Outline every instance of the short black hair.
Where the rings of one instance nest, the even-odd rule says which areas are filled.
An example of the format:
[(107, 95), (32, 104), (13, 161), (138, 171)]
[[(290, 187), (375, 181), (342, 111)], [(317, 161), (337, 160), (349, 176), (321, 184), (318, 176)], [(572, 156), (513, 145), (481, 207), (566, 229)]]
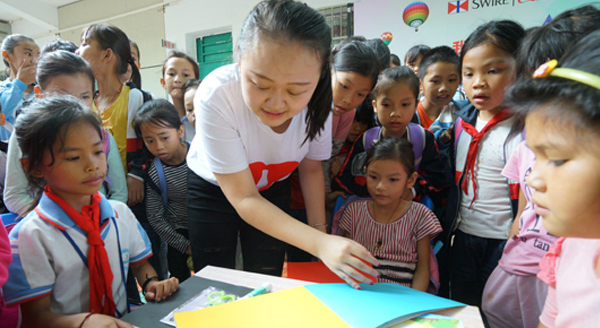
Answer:
[(456, 65), (457, 72), (459, 76), (461, 75), (459, 70), (460, 64), (460, 58), (456, 52), (451, 48), (447, 46), (440, 46), (433, 48), (426, 52), (421, 61), (419, 67), (419, 78), (422, 80), (427, 73), (429, 66), (436, 63), (440, 62), (452, 64)]
[(167, 62), (172, 58), (181, 58), (186, 60), (192, 65), (195, 76), (193, 77), (197, 79), (200, 78), (199, 66), (197, 62), (190, 56), (183, 52), (177, 51), (171, 51), (166, 59), (164, 60), (162, 68), (162, 76), (164, 76)]
[(410, 48), (407, 52), (405, 56), (405, 65), (408, 65), (413, 63), (417, 60), (419, 56), (424, 56), (427, 51), (430, 50), (430, 47), (426, 45), (422, 44), (418, 45), (416, 45)]
[(178, 129), (181, 127), (182, 123), (177, 110), (170, 102), (165, 99), (156, 99), (145, 102), (136, 113), (132, 123), (131, 123), (138, 137), (142, 138), (141, 125), (145, 123), (150, 123), (157, 126)]
[(406, 83), (410, 87), (414, 94), (416, 100), (418, 100), (420, 83), (418, 78), (414, 72), (410, 68), (406, 66), (401, 66), (397, 67), (391, 67), (384, 70), (379, 76), (376, 84), (372, 92), (372, 99), (376, 100), (378, 95), (383, 89), (387, 87), (392, 83)]
[(397, 66), (401, 66), (401, 62), (399, 57), (395, 54), (391, 53), (393, 54), (390, 54), (390, 63), (395, 65)]
[(62, 50), (74, 53), (78, 48), (73, 42), (65, 40), (58, 38), (44, 45), (44, 47), (42, 48), (40, 56), (42, 56), (47, 53), (59, 50)]

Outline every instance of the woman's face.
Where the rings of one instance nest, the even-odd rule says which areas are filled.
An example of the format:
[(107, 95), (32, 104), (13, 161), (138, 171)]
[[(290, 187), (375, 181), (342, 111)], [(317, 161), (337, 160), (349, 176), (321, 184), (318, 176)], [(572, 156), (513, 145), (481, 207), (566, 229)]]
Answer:
[(105, 56), (105, 49), (102, 49), (99, 43), (93, 39), (89, 38), (82, 38), (80, 46), (76, 51), (76, 54), (83, 58), (89, 65), (93, 72), (95, 77), (98, 78), (102, 61)]
[(284, 44), (269, 40), (254, 39), (253, 44), (248, 45), (239, 62), (241, 77), (242, 96), (246, 104), (263, 124), (267, 125), (276, 132), (282, 133), (287, 129), (292, 118), (303, 110), (310, 100), (317, 86), (321, 73), (322, 66), (320, 58), (314, 51), (299, 43)]

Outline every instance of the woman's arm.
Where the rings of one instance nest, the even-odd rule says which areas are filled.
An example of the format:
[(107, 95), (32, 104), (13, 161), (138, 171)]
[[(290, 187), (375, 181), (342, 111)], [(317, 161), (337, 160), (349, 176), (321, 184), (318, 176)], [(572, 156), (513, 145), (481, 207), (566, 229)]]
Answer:
[(346, 238), (328, 235), (296, 220), (261, 196), (258, 191), (249, 168), (239, 172), (228, 174), (215, 174), (218, 183), (226, 197), (243, 220), (256, 228), (274, 237), (304, 250), (321, 259), (330, 269), (353, 287), (360, 287), (350, 277), (354, 278), (360, 282), (369, 283), (369, 279), (357, 271), (357, 269), (374, 276), (378, 276), (377, 271), (365, 264), (361, 259), (373, 265), (378, 265), (377, 261), (364, 247)]
[(300, 184), (307, 212), (308, 224), (320, 231), (326, 232), (325, 207), (325, 203), (324, 180), (322, 166), (320, 161), (304, 158), (298, 166)]
[(426, 236), (421, 239), (417, 241), (417, 263), (415, 272), (413, 278), (412, 284), (412, 288), (418, 290), (426, 292), (429, 285), (430, 268), (429, 270), (430, 252), (430, 236)]
[(110, 316), (99, 314), (94, 314), (87, 317), (90, 313), (82, 313), (67, 315), (56, 313), (50, 311), (50, 294), (46, 296), (20, 304), (20, 308), (22, 312), (22, 327), (26, 328), (31, 327), (64, 328), (71, 327), (75, 328), (80, 327), (97, 327), (102, 328), (106, 327), (119, 328), (130, 328), (134, 327), (130, 324)]

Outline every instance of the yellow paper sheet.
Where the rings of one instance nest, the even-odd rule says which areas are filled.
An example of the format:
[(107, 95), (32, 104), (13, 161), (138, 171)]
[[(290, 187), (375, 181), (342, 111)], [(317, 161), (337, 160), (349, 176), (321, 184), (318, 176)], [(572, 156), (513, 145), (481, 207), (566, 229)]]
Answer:
[(328, 327), (332, 328), (341, 327), (350, 327), (303, 286), (264, 295), (207, 308), (195, 311), (176, 313), (175, 320), (178, 328), (215, 327), (246, 327), (250, 328), (283, 327), (294, 328), (317, 327)]

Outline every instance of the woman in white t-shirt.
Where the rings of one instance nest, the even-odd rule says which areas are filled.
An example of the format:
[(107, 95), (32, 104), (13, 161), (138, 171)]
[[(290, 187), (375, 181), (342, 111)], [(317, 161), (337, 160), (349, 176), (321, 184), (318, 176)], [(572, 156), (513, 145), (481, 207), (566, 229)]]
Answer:
[[(377, 261), (363, 246), (344, 238), (325, 234), (324, 184), (321, 161), (330, 157), (331, 148), (331, 75), (328, 61), (331, 40), (329, 29), (322, 15), (304, 4), (298, 2), (268, 0), (257, 4), (244, 23), (238, 44), (238, 63), (219, 68), (204, 79), (195, 96), (194, 103), (198, 133), (192, 143), (188, 157), (188, 165), (191, 169), (188, 198), (189, 214), (189, 232), (195, 269), (199, 270), (208, 264), (234, 268), (238, 232), (240, 237), (245, 270), (281, 275), (286, 242), (302, 249), (322, 259), (329, 268), (354, 287), (359, 287), (350, 277), (362, 282), (370, 281), (355, 269), (377, 276), (377, 272), (360, 259), (377, 266)], [(286, 214), (284, 210), (289, 204), (289, 173), (298, 168), (310, 226), (301, 223)]]

